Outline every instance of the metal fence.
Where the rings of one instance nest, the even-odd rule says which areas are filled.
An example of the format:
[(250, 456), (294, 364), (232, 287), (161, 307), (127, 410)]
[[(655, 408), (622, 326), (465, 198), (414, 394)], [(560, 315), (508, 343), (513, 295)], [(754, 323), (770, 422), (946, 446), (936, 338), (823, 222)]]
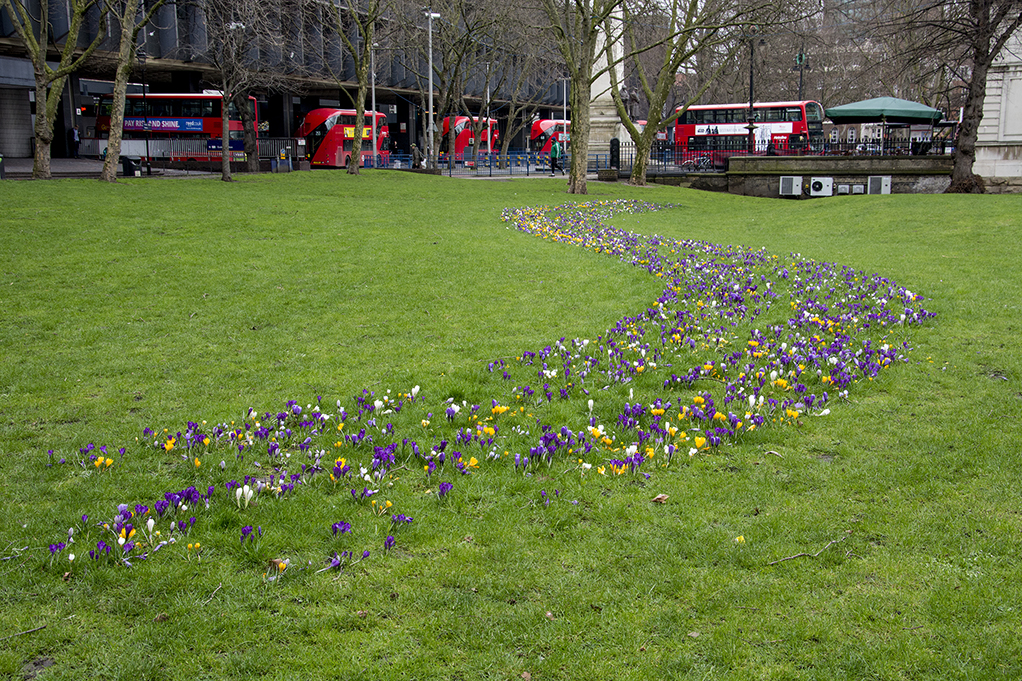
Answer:
[[(481, 151), (475, 154), (443, 155), (437, 161), (436, 168), (442, 174), (454, 177), (536, 176), (550, 175), (550, 153), (538, 153), (525, 150), (512, 150), (505, 154)], [(895, 141), (865, 140), (857, 143), (826, 143), (798, 148), (778, 148), (768, 143), (756, 144), (753, 155), (801, 156), (806, 155), (948, 155), (954, 150), (946, 141)], [(647, 161), (647, 174), (668, 175), (695, 173), (720, 173), (726, 171), (729, 157), (749, 154), (747, 146), (726, 147), (722, 145), (711, 148), (691, 150), (658, 141), (650, 151)], [(135, 159), (147, 157), (156, 160), (212, 159), (219, 163), (219, 150), (209, 150), (205, 139), (127, 139), (122, 141), (121, 155)], [(615, 168), (623, 175), (629, 174), (635, 163), (635, 144), (623, 141), (614, 155), (607, 151), (588, 153), (587, 169), (589, 173)], [(281, 151), (295, 163), (305, 155), (304, 141), (296, 138), (278, 138), (260, 137), (258, 143), (260, 159), (278, 159)], [(411, 155), (389, 153), (381, 155), (364, 157), (363, 166), (393, 169), (411, 169)], [(100, 157), (105, 153), (106, 140), (84, 139), (80, 151), (81, 155)], [(571, 166), (570, 154), (559, 161), (562, 170)], [(232, 151), (233, 160), (244, 160), (244, 152)]]
[[(211, 150), (206, 139), (178, 139), (157, 138), (149, 140), (139, 139), (122, 139), (120, 155), (134, 159), (148, 158), (155, 159), (199, 160), (205, 160), (211, 157), (219, 158), (220, 152), (219, 148)], [(79, 151), (82, 156), (106, 157), (107, 140), (91, 138), (82, 141)], [(245, 156), (242, 151), (231, 151), (232, 160), (243, 160)]]

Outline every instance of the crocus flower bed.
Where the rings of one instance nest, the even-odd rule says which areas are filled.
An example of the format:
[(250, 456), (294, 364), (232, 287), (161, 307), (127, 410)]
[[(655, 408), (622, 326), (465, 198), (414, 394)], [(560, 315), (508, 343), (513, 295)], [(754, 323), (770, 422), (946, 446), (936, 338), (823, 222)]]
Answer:
[[(114, 448), (121, 457), (141, 453), (177, 464), (175, 471), (195, 483), (153, 499), (126, 499), (114, 509), (90, 509), (48, 547), (44, 562), (83, 572), (108, 564), (128, 567), (172, 555), (201, 561), (202, 545), (240, 552), (262, 567), (266, 581), (282, 582), (296, 570), (310, 566), (337, 573), (383, 552), (397, 555), (413, 527), (427, 521), (399, 510), (412, 485), (444, 503), (458, 494), (458, 478), (502, 469), (527, 477), (542, 471), (576, 471), (580, 481), (591, 475), (651, 478), (662, 468), (684, 465), (691, 457), (714, 456), (733, 443), (754, 438), (766, 428), (797, 428), (805, 416), (824, 416), (852, 392), (907, 357), (906, 329), (934, 316), (921, 307), (922, 297), (889, 279), (836, 264), (705, 242), (639, 236), (606, 223), (614, 213), (655, 210), (659, 207), (631, 200), (567, 205), (552, 209), (507, 209), (502, 216), (507, 228), (612, 257), (663, 281), (662, 294), (645, 309), (628, 314), (597, 338), (561, 338), (487, 365), (487, 392), (470, 400), (430, 394), (418, 387), (362, 392), (351, 399), (287, 400), (272, 408), (249, 408), (239, 421), (187, 421), (183, 427), (146, 428), (135, 446), (86, 444), (73, 456), (47, 452), (48, 465), (79, 465), (93, 475), (117, 475)], [(259, 548), (264, 529), (260, 507), (295, 495), (307, 504), (334, 495), (352, 506), (324, 535), (321, 556), (266, 556)], [(203, 520), (213, 505), (232, 510), (237, 520), (228, 532)], [(366, 547), (358, 527), (388, 520), (386, 539)], [(549, 506), (552, 497), (541, 489), (538, 502)]]

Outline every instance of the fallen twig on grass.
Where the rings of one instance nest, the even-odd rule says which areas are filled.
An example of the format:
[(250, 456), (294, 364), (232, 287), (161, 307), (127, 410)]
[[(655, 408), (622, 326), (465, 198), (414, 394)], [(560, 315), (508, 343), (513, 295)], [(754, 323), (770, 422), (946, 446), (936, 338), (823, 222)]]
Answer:
[(220, 583), (216, 589), (212, 592), (210, 596), (203, 604), (203, 606), (208, 605), (212, 600), (216, 593), (221, 589), (222, 585), (222, 583)]
[(770, 562), (768, 565), (774, 565), (786, 561), (802, 557), (817, 557), (833, 545), (845, 541), (851, 534), (846, 534), (845, 536), (839, 539), (830, 541), (827, 545), (814, 554), (804, 553), (800, 553)]
[(35, 632), (47, 628), (45, 624), (38, 627), (31, 629), (23, 631), (0, 638), (0, 641), (6, 640), (15, 637)]

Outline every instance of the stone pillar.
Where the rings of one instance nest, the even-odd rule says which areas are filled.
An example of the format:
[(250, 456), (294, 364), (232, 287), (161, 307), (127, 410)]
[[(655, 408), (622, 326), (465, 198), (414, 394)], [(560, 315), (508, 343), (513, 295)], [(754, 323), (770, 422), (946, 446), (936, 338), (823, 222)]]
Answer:
[[(609, 73), (604, 73), (596, 79), (591, 87), (590, 130), (589, 153), (609, 153), (610, 140), (614, 138), (625, 139), (628, 134), (621, 122), (610, 93), (611, 79)], [(615, 62), (620, 62), (622, 51), (619, 36), (610, 36), (614, 41), (610, 49)], [(606, 55), (601, 46), (595, 65), (595, 70), (603, 70), (607, 65)], [(617, 82), (621, 83), (621, 64), (617, 63), (614, 68)], [(621, 26), (620, 9), (616, 13), (616, 25)], [(609, 37), (603, 33), (603, 41)]]

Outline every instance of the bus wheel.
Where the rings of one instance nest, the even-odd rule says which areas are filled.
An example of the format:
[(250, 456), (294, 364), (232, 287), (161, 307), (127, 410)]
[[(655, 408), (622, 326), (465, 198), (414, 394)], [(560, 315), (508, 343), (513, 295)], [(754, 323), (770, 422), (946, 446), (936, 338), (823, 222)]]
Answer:
[(351, 161), (351, 157), (350, 156), (346, 156), (344, 160), (344, 164), (343, 167), (346, 168), (348, 167)]
[(197, 159), (193, 158), (189, 158), (188, 157), (187, 162), (196, 162)]

